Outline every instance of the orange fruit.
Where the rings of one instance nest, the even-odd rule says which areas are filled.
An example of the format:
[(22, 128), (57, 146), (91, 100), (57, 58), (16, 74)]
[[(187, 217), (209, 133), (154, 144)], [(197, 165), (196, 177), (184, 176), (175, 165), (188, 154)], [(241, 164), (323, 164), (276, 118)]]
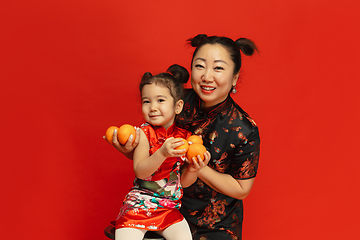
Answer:
[(132, 125), (126, 124), (124, 124), (119, 128), (117, 134), (118, 140), (123, 146), (126, 143), (131, 134), (132, 134), (135, 139), (135, 129)]
[(107, 141), (111, 144), (113, 144), (113, 133), (115, 129), (118, 129), (118, 127), (114, 126), (109, 127), (106, 131), (105, 136)]
[(204, 154), (206, 151), (206, 149), (204, 145), (197, 143), (192, 143), (194, 144), (190, 144), (188, 150), (186, 154), (186, 156), (189, 161), (193, 161), (193, 158), (194, 156), (197, 162), (197, 155), (200, 155), (201, 159), (204, 160)]
[(188, 142), (184, 139), (182, 139), (184, 143), (184, 144), (180, 146), (175, 148), (177, 150), (186, 149), (187, 152), (189, 146)]
[(191, 135), (191, 136), (187, 138), (187, 140), (189, 143), (190, 144), (196, 143), (203, 144), (203, 141), (201, 137), (197, 135)]

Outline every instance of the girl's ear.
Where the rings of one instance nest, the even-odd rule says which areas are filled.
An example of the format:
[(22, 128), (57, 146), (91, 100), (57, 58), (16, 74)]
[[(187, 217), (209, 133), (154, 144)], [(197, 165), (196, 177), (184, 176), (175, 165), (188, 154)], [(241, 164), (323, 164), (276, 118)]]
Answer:
[(184, 101), (181, 99), (179, 100), (175, 103), (175, 114), (179, 114), (182, 110), (184, 105)]

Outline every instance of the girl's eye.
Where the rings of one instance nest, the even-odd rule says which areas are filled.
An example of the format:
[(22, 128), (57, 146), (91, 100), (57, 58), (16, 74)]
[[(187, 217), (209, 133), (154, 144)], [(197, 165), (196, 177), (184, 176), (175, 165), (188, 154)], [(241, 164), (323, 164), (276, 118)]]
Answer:
[(146, 100), (145, 101), (144, 99), (143, 104), (150, 103), (150, 101)]
[(162, 99), (159, 99), (158, 102), (164, 102), (166, 100)]

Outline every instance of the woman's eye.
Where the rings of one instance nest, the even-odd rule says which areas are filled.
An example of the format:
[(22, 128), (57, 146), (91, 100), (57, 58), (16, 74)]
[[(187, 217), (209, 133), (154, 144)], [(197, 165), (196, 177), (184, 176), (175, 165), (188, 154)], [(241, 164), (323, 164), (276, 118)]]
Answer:
[(204, 68), (202, 65), (198, 64), (196, 64), (195, 67), (198, 68)]
[(224, 68), (219, 66), (214, 68), (216, 69), (214, 70), (224, 70)]

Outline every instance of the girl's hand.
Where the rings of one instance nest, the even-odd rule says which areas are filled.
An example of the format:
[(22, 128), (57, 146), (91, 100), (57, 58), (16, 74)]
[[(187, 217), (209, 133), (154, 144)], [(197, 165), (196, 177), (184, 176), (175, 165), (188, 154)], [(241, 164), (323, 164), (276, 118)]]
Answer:
[(187, 160), (188, 164), (187, 169), (189, 172), (197, 172), (207, 165), (209, 162), (211, 158), (211, 155), (207, 150), (204, 154), (204, 159), (203, 161), (199, 155), (197, 157), (197, 161), (192, 161), (194, 160), (188, 161)]
[(165, 140), (165, 141), (161, 147), (158, 151), (160, 151), (164, 157), (180, 157), (184, 155), (186, 151), (186, 149), (175, 149), (178, 147), (184, 144), (183, 140), (184, 139), (171, 137)]
[[(136, 128), (135, 136), (134, 136), (132, 134), (129, 138), (127, 142), (123, 146), (118, 140), (117, 135), (117, 131), (116, 129), (113, 133), (113, 140), (112, 145), (120, 152), (130, 159), (132, 159), (133, 151), (137, 146), (139, 142), (140, 136), (140, 132), (138, 127), (134, 127)], [(106, 141), (105, 137), (104, 135), (104, 138)], [(135, 141), (134, 138), (134, 137), (135, 137)]]

